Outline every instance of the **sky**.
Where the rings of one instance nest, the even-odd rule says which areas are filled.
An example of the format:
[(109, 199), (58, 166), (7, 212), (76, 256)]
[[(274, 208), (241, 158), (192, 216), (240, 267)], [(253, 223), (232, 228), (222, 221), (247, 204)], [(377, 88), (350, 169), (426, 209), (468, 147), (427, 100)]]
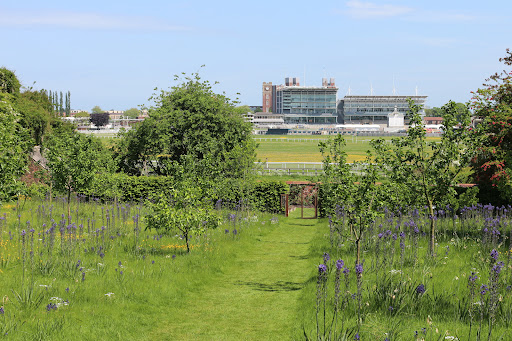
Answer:
[(428, 95), (427, 106), (438, 107), (450, 101), (467, 102), (471, 97), (470, 92), (480, 88), (487, 77), (504, 68), (499, 59), (512, 44), (512, 2), (505, 0), (491, 1), (420, 1), (380, 0), (320, 1), (224, 1), (122, 0), (85, 1), (35, 0), (13, 1), (0, 0), (0, 65), (14, 71), (24, 86), (55, 91), (71, 92), (71, 108), (90, 111), (96, 104), (105, 110), (121, 110), (151, 104), (147, 99), (158, 89), (165, 90), (180, 83), (173, 76), (198, 72), (201, 79), (217, 83), (213, 90), (245, 105), (261, 105), (262, 81), (283, 84), (285, 77), (299, 77), (302, 85), (321, 86), (322, 77), (335, 78), (339, 99), (349, 93), (353, 95), (369, 95), (372, 88), (374, 95), (404, 95)]

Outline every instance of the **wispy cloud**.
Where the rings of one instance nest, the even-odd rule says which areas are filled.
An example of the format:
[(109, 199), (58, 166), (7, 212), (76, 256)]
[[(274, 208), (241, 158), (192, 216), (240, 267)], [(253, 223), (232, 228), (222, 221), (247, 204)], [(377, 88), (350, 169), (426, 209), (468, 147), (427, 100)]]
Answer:
[(25, 12), (4, 10), (0, 10), (0, 27), (16, 27), (39, 28), (47, 27), (52, 28), (78, 29), (85, 30), (138, 30), (161, 31), (182, 31), (189, 30), (189, 27), (174, 25), (153, 17), (135, 16), (109, 15), (91, 12), (50, 11), (42, 12)]
[(347, 9), (347, 13), (351, 16), (358, 19), (374, 18), (385, 17), (393, 17), (398, 16), (412, 12), (413, 10), (412, 8), (408, 7), (391, 5), (387, 4), (377, 4), (370, 2), (364, 2), (357, 0), (351, 0), (346, 3)]
[(350, 0), (345, 3), (345, 9), (343, 13), (353, 18), (358, 19), (392, 18), (390, 17), (399, 18), (407, 21), (416, 22), (452, 22), (471, 21), (477, 18), (474, 16), (460, 13), (456, 13), (444, 11), (434, 11), (417, 8), (387, 4), (379, 4), (371, 2), (367, 2), (358, 0)]

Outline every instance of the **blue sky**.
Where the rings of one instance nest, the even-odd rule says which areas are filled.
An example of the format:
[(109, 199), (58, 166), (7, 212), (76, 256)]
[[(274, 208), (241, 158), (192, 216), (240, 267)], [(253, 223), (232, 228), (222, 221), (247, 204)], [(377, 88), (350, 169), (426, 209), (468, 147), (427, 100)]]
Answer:
[(498, 60), (512, 44), (512, 1), (377, 1), (266, 1), (131, 1), (8, 1), (0, 0), (0, 65), (15, 71), (24, 85), (54, 90), (71, 92), (72, 108), (89, 110), (97, 104), (103, 109), (123, 110), (147, 103), (155, 88), (166, 89), (175, 84), (173, 74), (198, 72), (203, 79), (219, 82), (214, 91), (224, 92), (232, 99), (239, 97), (242, 104), (261, 105), (261, 84), (265, 81), (282, 84), (285, 76), (298, 77), (305, 85), (320, 86), (322, 77), (334, 77), (339, 88), (338, 97), (344, 97), (350, 87), (352, 95), (368, 95), (372, 86), (375, 95), (391, 95), (394, 87), (399, 95), (413, 95), (417, 86), (419, 95), (429, 95), (427, 106), (440, 106), (451, 99), (460, 102), (469, 100), (471, 91), (480, 87), (486, 77), (504, 68)]

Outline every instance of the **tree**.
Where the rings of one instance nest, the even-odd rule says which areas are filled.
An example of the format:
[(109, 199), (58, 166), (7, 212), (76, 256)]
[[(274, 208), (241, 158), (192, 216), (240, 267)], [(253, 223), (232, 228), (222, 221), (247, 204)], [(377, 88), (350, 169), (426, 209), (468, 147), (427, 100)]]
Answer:
[(79, 192), (85, 192), (91, 184), (94, 176), (98, 173), (104, 171), (108, 172), (111, 171), (112, 159), (99, 140), (94, 137), (64, 130), (56, 132), (50, 136), (43, 152), (48, 161), (48, 166), (50, 173), (52, 184), (54, 189), (67, 195), (68, 219), (70, 219), (70, 199), (72, 191)]
[(97, 114), (102, 113), (105, 111), (103, 110), (98, 106), (94, 106), (91, 110), (92, 115), (93, 114)]
[(91, 113), (90, 116), (90, 122), (96, 126), (99, 127), (107, 125), (109, 121), (109, 114), (107, 113)]
[[(473, 161), (474, 178), (480, 189), (480, 198), (486, 202), (492, 202), (496, 204), (504, 204), (512, 202), (512, 74), (505, 70), (500, 73), (496, 73), (487, 79), (483, 89), (478, 89), (474, 94), (471, 105), (476, 116), (482, 119), (482, 123), (478, 125), (478, 131), (483, 139), (477, 155)], [(508, 66), (512, 65), (512, 53), (508, 48), (506, 57), (499, 60)]]
[(28, 130), (32, 138), (35, 145), (42, 145), (45, 136), (50, 130), (52, 120), (54, 119), (52, 105), (45, 90), (36, 91), (31, 89), (27, 89), (20, 94), (15, 104), (16, 109), (20, 114), (20, 124)]
[[(357, 173), (352, 173), (352, 166), (346, 162), (347, 156), (345, 151), (346, 143), (342, 135), (338, 135), (333, 139), (329, 139), (325, 142), (320, 142), (319, 147), (323, 156), (324, 172), (321, 188), (323, 192), (322, 196), (326, 201), (321, 205), (326, 206), (336, 228), (342, 228), (338, 219), (344, 219), (335, 215), (336, 206), (343, 206), (346, 216), (350, 234), (349, 238), (354, 242), (356, 251), (356, 265), (361, 264), (361, 242), (366, 231), (375, 220), (379, 206), (379, 198), (377, 180), (378, 175), (376, 166), (371, 161), (372, 157), (369, 151), (365, 163), (356, 163), (361, 170)], [(341, 235), (344, 231), (338, 231)]]
[(137, 175), (146, 174), (150, 171), (162, 175), (173, 175), (180, 165), (188, 164), (188, 173), (196, 173), (198, 179), (215, 179), (221, 177), (234, 177), (241, 178), (249, 174), (252, 169), (255, 158), (255, 144), (251, 136), (252, 127), (242, 116), (236, 108), (234, 103), (225, 96), (214, 93), (209, 82), (201, 80), (195, 73), (192, 77), (186, 77), (182, 84), (172, 87), (170, 91), (162, 91), (151, 98), (155, 104), (149, 110), (149, 117), (136, 127), (125, 133), (117, 148), (119, 166), (125, 172)]
[(14, 72), (4, 67), (3, 67), (1, 68), (0, 69), (0, 92), (2, 93), (6, 93), (11, 94), (15, 96), (19, 94), (21, 85)]
[(76, 117), (89, 118), (90, 116), (90, 114), (89, 113), (85, 111), (83, 111), (76, 113), (75, 116)]
[(26, 169), (28, 160), (29, 137), (26, 131), (19, 123), (19, 115), (14, 109), (12, 104), (13, 96), (9, 93), (0, 92), (0, 201), (10, 199), (21, 192), (23, 187), (20, 178), (24, 173)]
[(160, 232), (174, 235), (176, 233), (182, 234), (186, 242), (187, 252), (190, 251), (189, 241), (191, 236), (203, 233), (210, 228), (214, 228), (218, 226), (218, 218), (216, 214), (211, 211), (211, 203), (205, 199), (205, 195), (202, 190), (196, 184), (185, 181), (177, 184), (176, 188), (171, 189), (170, 197), (162, 194), (155, 200), (146, 202), (150, 212), (145, 217), (148, 229), (155, 229)]
[(129, 108), (131, 109), (127, 109), (124, 113), (124, 115), (130, 118), (137, 118), (141, 114), (139, 109), (135, 108)]
[(411, 125), (405, 137), (397, 138), (388, 143), (382, 139), (374, 140), (372, 144), (376, 151), (375, 162), (382, 166), (382, 170), (390, 180), (396, 190), (403, 194), (403, 198), (409, 201), (403, 204), (420, 205), (427, 205), (430, 217), (430, 255), (434, 257), (435, 237), (435, 230), (434, 207), (447, 203), (457, 195), (454, 186), (461, 171), (468, 166), (477, 144), (475, 137), (470, 128), (470, 114), (468, 109), (459, 117), (460, 123), (456, 122), (458, 113), (456, 103), (451, 101), (442, 107), (443, 113), (443, 133), (440, 141), (427, 142), (426, 132), (420, 112), (421, 108), (409, 99)]

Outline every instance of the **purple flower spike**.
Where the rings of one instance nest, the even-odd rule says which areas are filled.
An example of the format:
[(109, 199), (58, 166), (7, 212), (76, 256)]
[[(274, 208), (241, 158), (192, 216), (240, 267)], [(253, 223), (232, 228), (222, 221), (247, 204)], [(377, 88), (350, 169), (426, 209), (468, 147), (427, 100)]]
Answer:
[(318, 267), (319, 274), (322, 274), (326, 272), (327, 270), (327, 268), (325, 264), (320, 264)]
[(323, 257), (324, 264), (328, 264), (327, 263), (330, 259), (330, 255), (328, 253), (324, 253), (323, 256)]
[(356, 274), (360, 275), (361, 274), (363, 273), (363, 265), (361, 264), (356, 264), (355, 268)]
[(421, 284), (417, 286), (416, 291), (417, 293), (421, 295), (425, 293), (426, 290), (424, 285), (422, 284)]
[(497, 250), (493, 249), (490, 254), (491, 258), (495, 260), (496, 262), (498, 259), (499, 254)]
[(341, 270), (344, 266), (344, 264), (343, 260), (340, 259), (336, 261), (336, 268), (337, 270)]

